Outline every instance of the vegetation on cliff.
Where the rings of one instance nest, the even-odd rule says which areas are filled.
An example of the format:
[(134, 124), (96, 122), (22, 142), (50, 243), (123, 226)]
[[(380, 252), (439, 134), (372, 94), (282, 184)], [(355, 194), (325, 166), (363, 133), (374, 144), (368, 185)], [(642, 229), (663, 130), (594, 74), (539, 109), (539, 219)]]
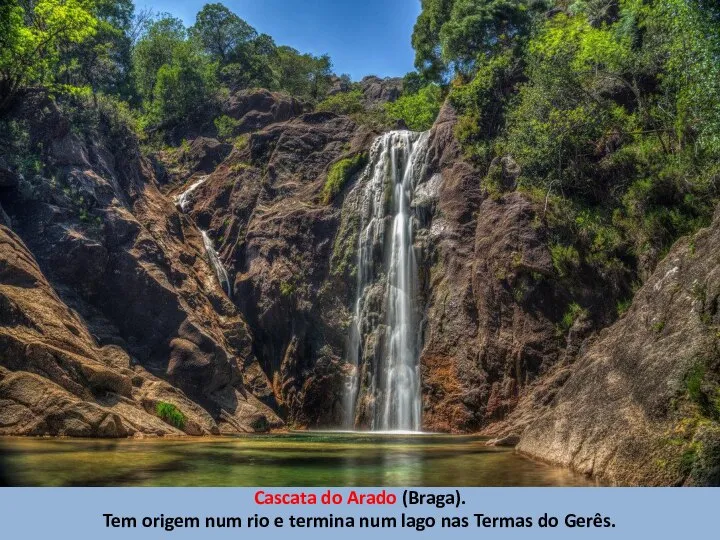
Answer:
[[(484, 184), (489, 191), (522, 189), (543, 205), (545, 224), (552, 228), (550, 243), (557, 246), (559, 274), (565, 272), (568, 263), (593, 268), (602, 275), (614, 275), (627, 285), (644, 280), (677, 238), (708, 224), (718, 198), (718, 159), (720, 155), (720, 12), (714, 3), (701, 0), (425, 0), (413, 34), (417, 71), (405, 79), (441, 82), (460, 116), (456, 130), (467, 157), (488, 174)], [(491, 165), (499, 158), (511, 158), (522, 170), (511, 186), (498, 186)]]
[(356, 174), (366, 165), (368, 157), (366, 153), (362, 153), (354, 156), (342, 159), (331, 166), (322, 193), (323, 202), (328, 205), (338, 193), (339, 194), (352, 177)]
[(156, 406), (156, 415), (169, 424), (181, 430), (184, 428), (186, 421), (185, 415), (174, 405), (170, 403), (159, 401)]

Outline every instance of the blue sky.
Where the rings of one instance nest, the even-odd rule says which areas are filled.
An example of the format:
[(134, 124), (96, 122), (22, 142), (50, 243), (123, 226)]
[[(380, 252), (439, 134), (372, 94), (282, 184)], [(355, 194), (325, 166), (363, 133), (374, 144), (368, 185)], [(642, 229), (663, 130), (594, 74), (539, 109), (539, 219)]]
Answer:
[[(410, 43), (412, 29), (420, 10), (420, 0), (226, 0), (221, 2), (261, 32), (271, 35), (279, 45), (289, 45), (303, 52), (309, 52), (317, 55), (327, 53), (332, 57), (335, 73), (348, 73), (355, 81), (370, 73), (380, 76), (401, 76), (412, 70), (414, 53)], [(168, 12), (181, 19), (189, 26), (194, 22), (196, 14), (208, 0), (134, 0), (137, 8), (149, 7), (155, 11)]]

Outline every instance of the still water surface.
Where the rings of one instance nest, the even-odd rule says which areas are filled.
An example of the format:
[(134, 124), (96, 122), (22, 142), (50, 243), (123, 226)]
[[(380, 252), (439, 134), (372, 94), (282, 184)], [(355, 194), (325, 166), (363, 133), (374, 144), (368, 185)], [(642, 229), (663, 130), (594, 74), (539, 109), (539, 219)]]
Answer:
[(0, 439), (11, 484), (28, 486), (577, 486), (594, 485), (586, 477), (523, 458), (510, 449), (487, 447), (480, 437), (418, 434), (334, 433), (309, 432), (205, 439), (94, 440), (13, 438)]

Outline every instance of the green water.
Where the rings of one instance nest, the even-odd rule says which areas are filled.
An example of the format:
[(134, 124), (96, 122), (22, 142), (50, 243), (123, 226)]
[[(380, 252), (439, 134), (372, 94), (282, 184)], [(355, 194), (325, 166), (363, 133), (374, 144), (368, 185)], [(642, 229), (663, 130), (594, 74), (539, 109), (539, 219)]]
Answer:
[(11, 484), (27, 486), (577, 486), (590, 485), (589, 479), (566, 470), (534, 462), (517, 455), (513, 450), (487, 447), (481, 438), (471, 436), (326, 433), (315, 432), (204, 439), (93, 440), (5, 438), (0, 440)]

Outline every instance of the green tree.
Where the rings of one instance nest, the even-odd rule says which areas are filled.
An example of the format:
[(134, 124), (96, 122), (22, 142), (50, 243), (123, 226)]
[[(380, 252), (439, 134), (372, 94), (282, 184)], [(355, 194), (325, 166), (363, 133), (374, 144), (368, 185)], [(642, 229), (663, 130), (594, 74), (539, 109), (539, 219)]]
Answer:
[(440, 32), (444, 24), (449, 20), (454, 0), (421, 0), (421, 12), (414, 27), (412, 38), (412, 44), (415, 50), (415, 65), (419, 72), (431, 80), (439, 80), (445, 72), (445, 65), (442, 59), (442, 52), (440, 44)]
[(442, 90), (437, 84), (431, 84), (426, 86), (414, 94), (407, 94), (402, 96), (394, 102), (386, 104), (388, 115), (392, 120), (402, 120), (410, 129), (418, 131), (424, 131), (430, 128), (436, 119), (443, 101)]
[(206, 4), (196, 16), (196, 23), (190, 30), (191, 36), (198, 39), (208, 54), (219, 60), (222, 65), (237, 59), (257, 37), (257, 31), (245, 21), (233, 13), (226, 7), (219, 3)]
[(316, 110), (321, 111), (329, 111), (341, 115), (350, 115), (360, 113), (364, 110), (363, 97), (361, 90), (356, 89), (348, 92), (340, 92), (329, 97), (317, 104)]
[(98, 22), (95, 34), (82, 42), (72, 44), (63, 51), (59, 77), (67, 83), (78, 86), (89, 85), (93, 90), (122, 96), (127, 98), (132, 96), (131, 77), (131, 32), (133, 23), (134, 7), (132, 0), (96, 0), (92, 12)]
[(280, 89), (300, 97), (316, 100), (324, 96), (327, 92), (331, 85), (332, 66), (329, 56), (325, 55), (319, 57), (309, 54), (302, 54), (295, 49), (287, 46), (277, 47), (277, 63), (276, 68)]
[(220, 68), (221, 79), (232, 89), (259, 87), (274, 89), (279, 88), (278, 74), (276, 69), (278, 58), (276, 45), (271, 37), (266, 34), (260, 34), (252, 41), (246, 44), (243, 48), (242, 54), (236, 54), (234, 61)]
[(98, 23), (93, 14), (94, 2), (87, 0), (7, 0), (0, 8), (1, 23), (0, 48), (0, 113), (7, 109), (20, 91), (30, 85), (37, 84), (53, 85), (57, 83), (56, 75), (62, 49), (72, 44), (81, 43), (96, 33)]
[(178, 50), (185, 45), (187, 34), (182, 22), (176, 18), (166, 15), (150, 24), (145, 34), (140, 37), (133, 50), (133, 73), (137, 91), (146, 102), (150, 102), (153, 98), (158, 72), (163, 65), (171, 64)]
[(206, 110), (213, 100), (217, 89), (217, 84), (215, 76), (216, 66), (194, 48), (192, 42), (184, 42), (175, 49), (173, 57), (170, 62), (163, 64), (157, 72), (150, 109), (152, 119), (161, 126), (168, 126), (188, 124), (203, 117)]
[(418, 70), (431, 80), (438, 80), (449, 70), (471, 75), (479, 58), (500, 53), (503, 49), (514, 47), (518, 37), (526, 37), (532, 13), (542, 7), (543, 2), (530, 2), (526, 0), (422, 0), (422, 10), (414, 29), (412, 40), (416, 53), (415, 63)]

